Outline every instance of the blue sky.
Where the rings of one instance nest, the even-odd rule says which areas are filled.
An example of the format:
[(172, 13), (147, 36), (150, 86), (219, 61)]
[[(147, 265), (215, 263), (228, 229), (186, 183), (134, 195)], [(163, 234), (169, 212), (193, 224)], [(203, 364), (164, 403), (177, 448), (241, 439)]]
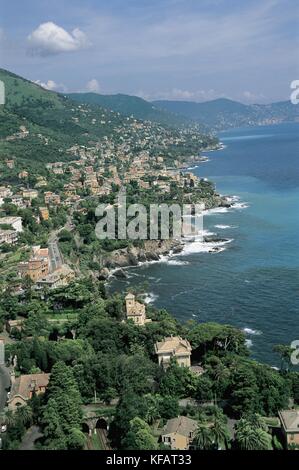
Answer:
[(200, 101), (222, 97), (226, 97), (245, 102), (270, 102), (289, 98), (291, 81), (299, 78), (298, 62), (299, 52), (298, 30), (299, 22), (299, 2), (295, 0), (84, 0), (36, 0), (16, 1), (0, 0), (1, 13), (0, 22), (0, 58), (2, 67), (57, 91), (95, 91), (103, 93), (120, 93), (136, 94), (147, 99), (178, 99)]

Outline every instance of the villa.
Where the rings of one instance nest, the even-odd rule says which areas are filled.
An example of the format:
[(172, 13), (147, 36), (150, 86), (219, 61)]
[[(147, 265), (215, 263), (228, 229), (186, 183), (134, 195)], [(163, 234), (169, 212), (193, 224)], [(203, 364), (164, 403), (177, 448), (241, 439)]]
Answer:
[(192, 349), (189, 341), (180, 337), (175, 337), (171, 336), (163, 339), (163, 341), (155, 343), (155, 352), (158, 357), (159, 364), (166, 368), (168, 367), (171, 359), (175, 358), (180, 366), (189, 368), (191, 365), (191, 353)]

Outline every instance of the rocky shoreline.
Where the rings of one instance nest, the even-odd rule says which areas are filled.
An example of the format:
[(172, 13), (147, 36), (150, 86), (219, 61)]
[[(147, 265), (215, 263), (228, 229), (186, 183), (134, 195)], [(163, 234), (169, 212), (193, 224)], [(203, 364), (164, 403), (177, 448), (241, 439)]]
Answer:
[[(164, 256), (177, 255), (183, 251), (187, 241), (172, 239), (166, 240), (144, 240), (143, 245), (139, 247), (131, 245), (127, 247), (113, 251), (104, 255), (101, 261), (103, 266), (98, 277), (101, 280), (107, 281), (112, 276), (120, 278), (126, 278), (127, 276), (125, 269), (131, 267), (136, 267), (149, 262), (159, 262)], [(206, 207), (207, 210), (215, 208), (229, 208), (233, 206), (233, 203), (230, 197), (226, 196), (215, 195), (212, 201), (210, 200)], [(229, 241), (225, 238), (221, 238), (215, 235), (203, 236), (203, 242), (215, 242), (215, 243)], [(210, 250), (214, 252), (218, 251), (217, 248), (213, 250)]]

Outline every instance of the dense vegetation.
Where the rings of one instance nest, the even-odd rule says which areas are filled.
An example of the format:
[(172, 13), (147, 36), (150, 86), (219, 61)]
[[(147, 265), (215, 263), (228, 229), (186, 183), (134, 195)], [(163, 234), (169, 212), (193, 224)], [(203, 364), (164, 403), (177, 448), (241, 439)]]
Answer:
[(100, 106), (120, 113), (125, 116), (133, 116), (137, 119), (146, 120), (172, 127), (181, 127), (187, 125), (196, 125), (192, 120), (160, 108), (145, 100), (139, 97), (120, 94), (112, 95), (102, 95), (95, 93), (73, 93), (68, 95), (70, 97), (74, 100), (80, 103), (101, 105)]
[[(153, 321), (143, 327), (136, 326), (130, 321), (125, 321), (124, 300), (121, 295), (107, 295), (102, 284), (90, 279), (82, 279), (67, 287), (37, 294), (29, 285), (21, 296), (11, 296), (8, 292), (1, 297), (1, 315), (3, 322), (10, 318), (24, 317), (23, 332), (11, 332), (19, 339), (7, 347), (7, 359), (12, 355), (18, 356), (17, 369), (18, 373), (51, 372), (50, 384), (44, 397), (34, 397), (28, 405), (23, 426), (16, 432), (16, 426), (10, 427), (4, 442), (4, 448), (14, 448), (27, 426), (34, 421), (40, 425), (44, 435), (39, 444), (42, 448), (57, 449), (65, 448), (70, 449), (81, 448), (86, 440), (81, 430), (82, 414), (81, 403), (92, 403), (95, 394), (108, 408), (111, 400), (117, 398), (118, 403), (111, 419), (109, 436), (113, 447), (120, 449), (135, 449), (158, 448), (157, 432), (167, 420), (181, 413), (198, 420), (199, 428), (196, 437), (196, 445), (200, 448), (215, 448), (215, 435), (220, 445), (237, 447), (272, 448), (273, 442), (269, 433), (267, 417), (275, 417), (279, 409), (286, 407), (290, 398), (299, 404), (299, 374), (285, 369), (278, 371), (250, 359), (243, 332), (233, 327), (214, 323), (199, 324), (192, 321), (182, 325), (164, 310), (147, 309), (147, 314)], [(204, 374), (198, 375), (186, 368), (180, 368), (174, 360), (165, 372), (158, 366), (154, 351), (154, 343), (169, 335), (181, 335), (189, 340), (193, 349), (192, 359), (204, 368)], [(228, 433), (227, 418), (239, 420), (235, 441)], [(50, 323), (55, 317), (69, 319), (63, 323)], [(197, 400), (183, 405), (180, 400), (184, 398)], [(19, 423), (22, 410), (12, 418)]]

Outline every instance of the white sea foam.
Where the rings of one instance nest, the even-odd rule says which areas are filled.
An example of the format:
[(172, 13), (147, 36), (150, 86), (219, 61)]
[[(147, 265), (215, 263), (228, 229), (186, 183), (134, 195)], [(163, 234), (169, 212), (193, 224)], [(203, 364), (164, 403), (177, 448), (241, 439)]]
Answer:
[(192, 170), (198, 168), (198, 165), (193, 166), (189, 167), (188, 166), (187, 170)]
[(226, 245), (232, 242), (234, 240), (232, 239), (228, 239), (228, 240), (216, 242), (212, 242), (194, 241), (187, 243), (186, 244), (182, 252), (180, 253), (183, 255), (187, 255), (195, 253), (218, 253), (225, 250)]
[(189, 263), (188, 261), (184, 261), (175, 259), (169, 259), (167, 262), (168, 265), (173, 266), (181, 266), (188, 265)]
[(262, 333), (261, 331), (252, 329), (247, 327), (243, 328), (243, 330), (245, 334), (254, 336), (261, 335)]
[(232, 203), (240, 201), (240, 197), (236, 195), (231, 195), (233, 196), (225, 196), (227, 201)]
[(151, 292), (144, 294), (144, 298), (143, 299), (145, 304), (151, 304), (155, 302), (158, 298), (158, 295), (155, 294)]
[(245, 343), (248, 348), (250, 348), (254, 345), (253, 344), (252, 340), (248, 339), (247, 340), (246, 338)]
[(215, 225), (215, 228), (221, 229), (223, 230), (231, 228), (237, 228), (237, 226), (231, 225), (217, 224), (219, 225)]
[(209, 215), (221, 213), (225, 213), (228, 212), (229, 209), (225, 207), (215, 207), (217, 208), (208, 209), (203, 212), (204, 215)]
[(205, 210), (202, 215), (209, 215), (225, 213), (229, 212), (236, 209), (245, 209), (249, 207), (248, 203), (244, 202), (236, 202), (240, 200), (238, 199), (234, 199), (238, 197), (237, 196), (233, 196), (229, 198), (227, 198), (227, 199), (230, 204), (231, 202), (231, 207), (218, 207), (210, 209)]
[(245, 209), (249, 207), (249, 205), (248, 204), (244, 202), (239, 202), (241, 203), (234, 203), (232, 206), (233, 209)]

